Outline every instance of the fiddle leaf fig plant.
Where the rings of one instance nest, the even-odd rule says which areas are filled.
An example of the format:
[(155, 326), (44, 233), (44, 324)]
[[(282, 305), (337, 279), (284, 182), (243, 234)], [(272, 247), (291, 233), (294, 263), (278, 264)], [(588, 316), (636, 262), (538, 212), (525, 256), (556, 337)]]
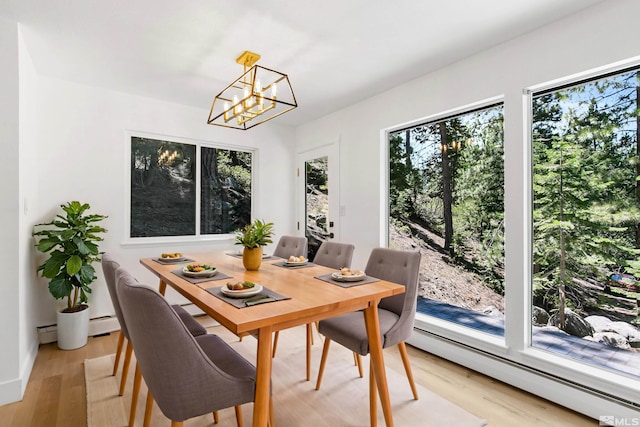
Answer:
[(62, 311), (67, 312), (79, 311), (84, 309), (84, 305), (88, 300), (87, 294), (91, 293), (90, 284), (96, 279), (95, 270), (92, 263), (100, 261), (98, 242), (104, 239), (97, 234), (108, 231), (97, 224), (108, 216), (84, 213), (91, 208), (89, 204), (72, 201), (60, 206), (66, 215), (57, 215), (52, 221), (36, 225), (33, 235), (37, 240), (36, 246), (39, 251), (50, 255), (48, 259), (37, 268), (43, 277), (50, 279), (48, 288), (52, 296), (57, 299), (67, 298), (67, 307)]
[(241, 245), (248, 249), (258, 248), (266, 245), (272, 243), (273, 231), (274, 224), (271, 222), (266, 222), (259, 220), (255, 220), (236, 232), (236, 245)]

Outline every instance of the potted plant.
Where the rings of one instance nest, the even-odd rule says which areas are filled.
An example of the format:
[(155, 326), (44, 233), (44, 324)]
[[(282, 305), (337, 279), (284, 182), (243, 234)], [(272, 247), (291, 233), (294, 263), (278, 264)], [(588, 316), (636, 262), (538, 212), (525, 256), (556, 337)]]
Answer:
[(95, 270), (91, 264), (100, 260), (97, 242), (104, 240), (97, 234), (108, 231), (96, 224), (108, 217), (101, 215), (84, 213), (90, 208), (89, 204), (73, 201), (61, 206), (66, 215), (58, 215), (50, 222), (37, 224), (33, 236), (38, 239), (36, 246), (39, 251), (49, 254), (49, 258), (36, 269), (43, 277), (49, 279), (48, 289), (55, 299), (66, 299), (66, 307), (57, 312), (57, 331), (59, 348), (67, 350), (86, 346), (88, 335), (89, 314), (87, 294), (91, 293), (90, 284), (96, 279)]
[(273, 242), (272, 240), (274, 223), (266, 222), (259, 220), (255, 220), (236, 232), (236, 240), (235, 244), (244, 246), (243, 255), (243, 264), (247, 270), (258, 270), (261, 264), (262, 258), (262, 247)]

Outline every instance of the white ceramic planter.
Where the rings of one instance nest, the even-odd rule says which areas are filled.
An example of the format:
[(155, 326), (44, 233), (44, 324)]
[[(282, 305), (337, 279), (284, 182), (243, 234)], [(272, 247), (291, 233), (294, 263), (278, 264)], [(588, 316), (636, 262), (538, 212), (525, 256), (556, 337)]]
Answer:
[(89, 320), (89, 309), (87, 305), (87, 308), (81, 311), (72, 313), (64, 313), (60, 311), (57, 312), (57, 338), (58, 348), (65, 350), (73, 350), (85, 346), (88, 340)]

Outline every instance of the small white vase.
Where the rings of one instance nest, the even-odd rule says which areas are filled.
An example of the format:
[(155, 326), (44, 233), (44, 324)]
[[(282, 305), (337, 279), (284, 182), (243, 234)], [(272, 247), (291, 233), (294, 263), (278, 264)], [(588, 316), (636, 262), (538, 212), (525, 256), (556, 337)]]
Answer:
[(83, 310), (71, 313), (63, 313), (60, 309), (57, 313), (57, 338), (58, 348), (65, 350), (73, 350), (85, 346), (88, 340), (89, 320), (89, 306)]

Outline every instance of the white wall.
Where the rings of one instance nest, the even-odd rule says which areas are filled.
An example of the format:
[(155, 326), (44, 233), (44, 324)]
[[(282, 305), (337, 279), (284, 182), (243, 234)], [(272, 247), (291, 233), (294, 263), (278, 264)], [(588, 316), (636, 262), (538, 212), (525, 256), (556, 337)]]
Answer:
[[(506, 344), (494, 350), (502, 356), (531, 366), (537, 360), (526, 355), (527, 315), (529, 272), (529, 159), (524, 116), (523, 90), (527, 87), (635, 57), (640, 56), (640, 26), (636, 23), (640, 12), (640, 2), (629, 0), (614, 0), (605, 2), (518, 38), (310, 123), (296, 129), (297, 151), (303, 150), (326, 141), (334, 140), (339, 135), (341, 146), (340, 204), (346, 207), (345, 216), (341, 217), (341, 240), (355, 244), (354, 266), (363, 266), (372, 247), (386, 244), (380, 238), (381, 204), (387, 202), (380, 194), (379, 181), (383, 172), (379, 165), (385, 154), (381, 149), (381, 130), (428, 117), (494, 97), (505, 97), (505, 178), (507, 331)], [(638, 381), (625, 381), (610, 374), (608, 382), (576, 371), (581, 381), (589, 382), (594, 388), (633, 397), (637, 393)], [(577, 394), (564, 397), (563, 404), (593, 416), (605, 415), (606, 402), (585, 398)], [(482, 364), (482, 358), (475, 355), (470, 359)], [(567, 367), (559, 367), (558, 372), (566, 375)], [(458, 349), (447, 352), (453, 355)]]
[(37, 194), (38, 166), (35, 161), (37, 152), (37, 131), (33, 121), (38, 116), (37, 97), (37, 75), (29, 53), (25, 47), (21, 32), (19, 30), (19, 113), (20, 117), (19, 124), (20, 141), (19, 146), (19, 177), (18, 186), (19, 196), (15, 207), (19, 220), (19, 294), (19, 308), (20, 366), (19, 377), (21, 381), (21, 389), (23, 393), (38, 350), (38, 339), (36, 331), (36, 325), (32, 307), (37, 288), (33, 286), (24, 286), (35, 278), (36, 274), (34, 268), (35, 264), (32, 235), (32, 225), (36, 220), (36, 211), (30, 207), (35, 202)]
[(18, 223), (18, 173), (19, 132), (18, 47), (18, 31), (16, 23), (7, 20), (0, 16), (0, 85), (1, 100), (0, 105), (0, 138), (3, 153), (2, 164), (0, 171), (0, 196), (2, 200), (0, 207), (0, 223), (5, 225), (0, 228), (0, 253), (4, 254), (0, 259), (0, 267), (4, 273), (0, 288), (2, 297), (0, 299), (0, 325), (9, 325), (17, 327), (0, 327), (0, 333), (0, 385), (0, 404), (11, 400), (15, 395), (21, 395), (19, 374), (20, 370), (20, 339), (17, 324), (20, 319), (20, 292), (19, 270), (15, 267), (21, 260), (17, 259), (16, 250), (19, 246)]

